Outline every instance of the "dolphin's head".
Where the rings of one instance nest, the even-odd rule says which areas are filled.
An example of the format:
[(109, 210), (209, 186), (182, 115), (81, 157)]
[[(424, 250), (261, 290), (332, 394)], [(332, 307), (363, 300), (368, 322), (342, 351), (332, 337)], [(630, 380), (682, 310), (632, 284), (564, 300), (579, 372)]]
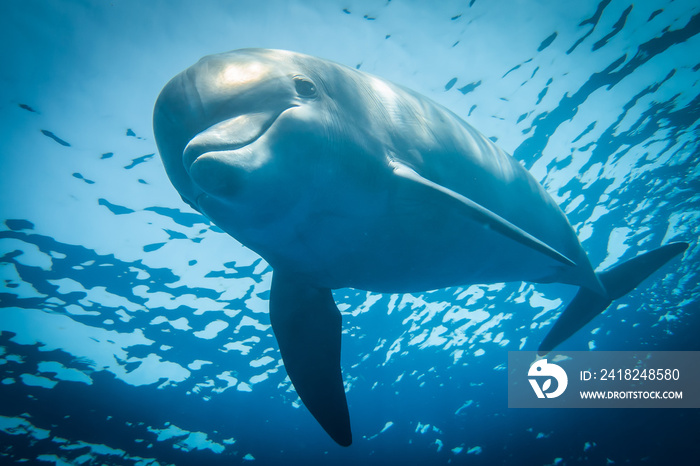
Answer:
[(340, 212), (357, 204), (357, 199), (372, 181), (366, 178), (377, 170), (367, 169), (372, 160), (366, 154), (379, 153), (374, 136), (377, 132), (376, 117), (364, 83), (355, 70), (301, 54), (278, 50), (242, 49), (226, 53), (208, 56), (173, 78), (161, 91), (154, 108), (154, 131), (159, 151), (169, 178), (185, 202), (208, 217), (227, 232), (262, 254), (260, 244), (278, 242), (284, 231), (296, 235), (323, 212)]
[[(305, 143), (304, 127), (313, 126), (307, 121), (315, 114), (309, 107), (318, 98), (319, 90), (317, 83), (294, 63), (293, 54), (277, 51), (248, 49), (204, 57), (200, 61), (171, 80), (160, 93), (154, 109), (154, 130), (157, 143), (168, 176), (185, 201), (197, 209), (202, 210), (201, 203), (211, 196), (223, 202), (234, 202), (242, 196), (259, 194), (270, 187), (261, 181), (275, 179), (270, 170), (284, 170), (284, 161), (272, 160), (276, 145), (280, 143), (301, 145)], [(290, 139), (289, 134), (297, 134), (296, 141)]]

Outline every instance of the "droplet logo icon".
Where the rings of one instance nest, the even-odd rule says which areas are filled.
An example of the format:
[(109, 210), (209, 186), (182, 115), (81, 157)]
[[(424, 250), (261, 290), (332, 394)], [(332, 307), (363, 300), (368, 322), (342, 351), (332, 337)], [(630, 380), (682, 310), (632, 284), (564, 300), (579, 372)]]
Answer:
[[(528, 372), (528, 377), (536, 377), (528, 379), (538, 398), (555, 398), (561, 395), (566, 389), (568, 382), (568, 378), (565, 371), (559, 366), (553, 363), (548, 363), (546, 359), (540, 359), (531, 366)], [(548, 392), (552, 384), (552, 377), (557, 381), (556, 389), (552, 392)], [(544, 382), (540, 388), (537, 378), (543, 378), (548, 377)]]

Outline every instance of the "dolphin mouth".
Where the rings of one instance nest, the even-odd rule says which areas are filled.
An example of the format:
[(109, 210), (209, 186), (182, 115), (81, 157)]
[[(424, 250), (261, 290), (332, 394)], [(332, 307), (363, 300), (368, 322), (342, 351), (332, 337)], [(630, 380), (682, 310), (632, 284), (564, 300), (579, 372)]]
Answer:
[(209, 153), (230, 152), (249, 146), (261, 138), (272, 126), (282, 113), (290, 108), (286, 108), (281, 111), (244, 114), (222, 121), (211, 126), (194, 136), (188, 143), (183, 151), (183, 164), (188, 173), (194, 163), (202, 156)]

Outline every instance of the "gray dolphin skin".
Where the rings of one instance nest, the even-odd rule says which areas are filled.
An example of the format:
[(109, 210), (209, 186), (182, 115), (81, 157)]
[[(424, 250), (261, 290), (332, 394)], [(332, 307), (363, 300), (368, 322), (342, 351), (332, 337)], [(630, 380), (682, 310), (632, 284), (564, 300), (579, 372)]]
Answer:
[(539, 347), (542, 354), (552, 350), (672, 258), (686, 250), (687, 243), (671, 243), (596, 274), (563, 211), (519, 163), (449, 110), (414, 92), (384, 80), (326, 60), (282, 50), (244, 49), (205, 57), (167, 83), (156, 101), (153, 123), (158, 149), (170, 180), (185, 202), (267, 261), (274, 270), (269, 305), (270, 319), (287, 373), (303, 403), (329, 435), (341, 446), (353, 443), (340, 363), (342, 320), (331, 290), (348, 287), (383, 293), (419, 292), (452, 286), (517, 281), (572, 284), (580, 289)]

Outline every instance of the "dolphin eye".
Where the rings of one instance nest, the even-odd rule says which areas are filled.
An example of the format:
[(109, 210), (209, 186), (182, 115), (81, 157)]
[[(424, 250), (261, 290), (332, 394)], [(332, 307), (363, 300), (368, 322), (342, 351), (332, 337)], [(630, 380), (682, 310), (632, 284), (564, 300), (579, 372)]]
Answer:
[(305, 97), (312, 97), (316, 95), (317, 91), (315, 84), (307, 78), (300, 76), (296, 76), (293, 78), (295, 85), (296, 91), (300, 96)]

